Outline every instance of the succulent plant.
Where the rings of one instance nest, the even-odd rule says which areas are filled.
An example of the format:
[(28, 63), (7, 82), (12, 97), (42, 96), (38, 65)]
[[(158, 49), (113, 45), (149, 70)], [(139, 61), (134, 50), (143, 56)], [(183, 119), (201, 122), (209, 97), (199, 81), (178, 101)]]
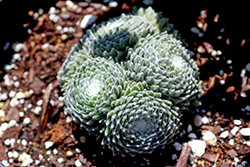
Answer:
[(81, 127), (85, 128), (90, 132), (94, 132), (98, 139), (102, 140), (102, 145), (113, 150), (114, 155), (118, 153), (132, 156), (142, 153), (150, 153), (157, 148), (164, 148), (165, 144), (172, 141), (174, 135), (178, 133), (178, 129), (181, 124), (180, 119), (180, 107), (190, 105), (190, 101), (198, 99), (201, 94), (201, 90), (199, 84), (199, 74), (197, 66), (182, 45), (178, 35), (171, 24), (159, 13), (154, 12), (153, 8), (134, 10), (136, 15), (125, 14), (98, 25), (94, 25), (82, 38), (79, 44), (75, 44), (71, 50), (58, 73), (57, 78), (63, 89), (65, 102), (65, 109)]
[(82, 62), (82, 65), (77, 68), (65, 84), (63, 88), (65, 92), (64, 91), (64, 96), (66, 104), (65, 110), (72, 115), (76, 122), (81, 122), (81, 126), (86, 128), (89, 131), (93, 131), (98, 130), (103, 125), (99, 123), (99, 120), (102, 120), (104, 116), (108, 113), (111, 108), (111, 103), (115, 100), (120, 97), (122, 91), (126, 85), (126, 76), (125, 71), (118, 63), (114, 63), (112, 60), (108, 60), (103, 58), (92, 58)]
[(188, 106), (191, 99), (197, 99), (197, 96), (201, 96), (202, 91), (199, 85), (199, 81), (198, 79), (199, 73), (197, 65), (190, 57), (186, 49), (181, 46), (181, 42), (165, 32), (161, 33), (156, 33), (153, 35), (149, 35), (145, 38), (140, 39), (133, 49), (129, 49), (127, 57), (128, 61), (125, 62), (126, 66), (128, 70), (128, 74), (133, 80), (138, 81), (146, 81), (150, 90), (157, 92), (161, 92), (164, 98), (169, 99), (175, 104), (179, 103), (184, 106)]
[(108, 112), (104, 128), (100, 131), (104, 136), (102, 142), (103, 145), (113, 150), (114, 156), (117, 152), (123, 155), (128, 154), (132, 156), (139, 154), (146, 153), (150, 153), (156, 148), (164, 148), (166, 143), (172, 141), (173, 136), (176, 134), (181, 123), (179, 119), (180, 115), (178, 112), (178, 107), (173, 106), (171, 102), (167, 100), (162, 99), (160, 93), (156, 93), (150, 90), (145, 90), (142, 82), (132, 82), (120, 98), (112, 102), (112, 104), (115, 108)]

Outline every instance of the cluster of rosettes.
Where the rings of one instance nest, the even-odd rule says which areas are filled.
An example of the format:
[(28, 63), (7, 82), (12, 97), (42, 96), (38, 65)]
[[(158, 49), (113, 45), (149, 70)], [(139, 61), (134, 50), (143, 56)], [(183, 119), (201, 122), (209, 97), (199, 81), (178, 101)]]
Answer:
[(102, 141), (102, 145), (112, 149), (114, 154), (129, 155), (133, 156), (137, 154), (151, 153), (155, 148), (163, 148), (167, 143), (172, 141), (173, 137), (178, 131), (179, 126), (181, 125), (179, 108), (184, 106), (186, 107), (193, 101), (197, 100), (202, 93), (199, 84), (199, 74), (197, 66), (190, 57), (182, 42), (178, 39), (180, 37), (166, 18), (149, 7), (146, 9), (133, 10), (132, 14), (123, 14), (119, 17), (111, 19), (98, 25), (94, 25), (82, 38), (79, 44), (74, 45), (58, 73), (57, 77), (64, 91), (65, 109), (81, 127), (85, 128), (90, 132), (94, 132)]

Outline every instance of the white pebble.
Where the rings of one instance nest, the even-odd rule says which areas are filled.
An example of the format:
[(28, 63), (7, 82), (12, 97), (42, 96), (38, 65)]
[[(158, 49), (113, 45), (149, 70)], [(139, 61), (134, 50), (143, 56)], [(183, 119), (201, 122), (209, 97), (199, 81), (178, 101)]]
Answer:
[(12, 78), (15, 82), (18, 78), (15, 74)]
[(50, 155), (51, 154), (51, 150), (48, 150), (46, 153), (46, 155)]
[(241, 120), (235, 120), (232, 122), (236, 125), (241, 125), (242, 124)]
[(214, 49), (211, 53), (211, 57), (212, 55), (213, 57), (217, 55), (217, 51), (215, 50)]
[(33, 19), (36, 20), (38, 19), (39, 15), (39, 13), (35, 12), (33, 15)]
[(74, 33), (75, 32), (75, 28), (71, 27), (69, 27), (68, 32), (70, 33)]
[(12, 47), (15, 52), (19, 52), (26, 46), (22, 43), (14, 43), (12, 46)]
[(202, 117), (202, 123), (204, 124), (208, 124), (209, 123), (209, 119), (206, 117)]
[(29, 124), (31, 120), (29, 119), (31, 118), (28, 117), (24, 118), (23, 123), (25, 125)]
[(56, 30), (60, 31), (61, 29), (62, 31), (62, 26), (58, 25), (56, 28)]
[(0, 137), (1, 139), (4, 133), (0, 128)]
[(16, 53), (14, 54), (13, 55), (12, 62), (20, 61), (21, 60), (21, 56), (20, 53)]
[(12, 146), (14, 149), (15, 145), (15, 141), (16, 142), (15, 138), (11, 138), (10, 141), (11, 148)]
[(172, 154), (172, 160), (176, 160), (178, 158), (176, 154)]
[(78, 148), (77, 148), (74, 150), (78, 153), (81, 153), (81, 150)]
[(58, 154), (58, 151), (55, 147), (53, 150), (53, 154), (56, 154), (54, 155)]
[(94, 23), (96, 19), (96, 16), (92, 14), (87, 14), (89, 15), (85, 15), (80, 24), (80, 27), (83, 29), (88, 28), (86, 27)]
[(6, 92), (2, 94), (1, 95), (0, 100), (4, 101), (8, 99), (8, 96)]
[(56, 12), (56, 8), (55, 7), (51, 7), (49, 10), (49, 14), (55, 14)]
[(198, 28), (194, 27), (191, 28), (191, 32), (192, 32), (196, 34), (198, 34), (200, 32)]
[(10, 146), (11, 142), (10, 143), (10, 139), (7, 138), (4, 142), (4, 143), (6, 146)]
[(9, 127), (13, 127), (17, 125), (17, 121), (15, 120), (10, 120), (9, 123)]
[(30, 103), (27, 105), (27, 108), (30, 108), (28, 109), (32, 108), (33, 105)]
[(27, 142), (25, 139), (22, 139), (21, 143), (23, 146), (27, 146), (28, 143)]
[(73, 8), (74, 4), (72, 1), (68, 0), (67, 0), (65, 4), (66, 4), (67, 7), (72, 8)]
[(228, 137), (229, 133), (229, 131), (225, 131), (221, 133), (219, 137), (224, 138)]
[(195, 126), (197, 126), (197, 127), (202, 125), (202, 117), (199, 115), (197, 115), (195, 116), (193, 121), (194, 121)]
[(45, 144), (45, 148), (48, 149), (52, 146), (53, 146), (54, 143), (51, 141), (47, 141), (43, 144)]
[(26, 97), (25, 96), (24, 92), (18, 92), (16, 95), (17, 100), (18, 99), (22, 99)]
[(119, 4), (115, 1), (110, 1), (109, 4), (110, 7), (113, 8), (117, 7), (118, 5)]
[(240, 131), (241, 135), (246, 136), (250, 136), (250, 128), (242, 128)]
[(19, 80), (18, 82), (17, 80), (15, 83), (14, 81), (14, 86), (17, 88), (19, 88), (20, 84)]
[(238, 133), (239, 128), (240, 127), (236, 126), (230, 131), (233, 135), (236, 135), (237, 131)]
[(191, 140), (193, 141), (189, 141), (188, 143), (191, 147), (192, 151), (193, 152), (195, 156), (201, 157), (205, 152), (206, 144), (206, 142), (202, 140)]
[(14, 97), (15, 98), (12, 98), (10, 102), (10, 106), (13, 107), (17, 106), (19, 103), (18, 99)]
[(68, 27), (64, 27), (63, 30), (66, 34), (69, 30), (69, 28)]
[(228, 143), (233, 146), (234, 144), (234, 139), (230, 139)]
[(72, 120), (71, 116), (67, 116), (66, 119), (66, 123), (68, 123), (72, 122)]
[(12, 158), (13, 156), (13, 152), (9, 151), (7, 154), (9, 158)]
[(24, 112), (20, 111), (19, 114), (19, 115), (21, 118), (24, 117), (25, 113), (24, 115)]
[(43, 155), (41, 154), (39, 154), (38, 157), (40, 161), (43, 159)]
[(12, 98), (16, 95), (16, 91), (12, 90), (9, 92), (9, 97)]
[(60, 163), (63, 163), (64, 159), (61, 157), (56, 160)]
[(187, 131), (188, 133), (192, 131), (192, 125), (190, 123), (187, 128)]
[(44, 44), (40, 47), (44, 50), (49, 47), (50, 47), (50, 44), (48, 43), (46, 43)]
[(23, 163), (20, 165), (25, 166), (31, 166), (29, 165), (33, 162), (33, 158), (32, 160), (31, 155), (28, 154), (24, 152), (25, 153), (23, 153), (19, 156), (18, 161), (19, 161)]
[(81, 167), (82, 165), (82, 164), (78, 158), (75, 162), (75, 166), (77, 167)]
[(35, 161), (35, 165), (39, 165), (40, 163), (40, 161), (36, 159)]
[(3, 131), (3, 132), (7, 130), (9, 128), (9, 124), (5, 122), (3, 123), (2, 123), (0, 127), (1, 131)]
[(39, 106), (43, 104), (43, 99), (41, 99), (37, 101), (37, 105), (39, 105)]
[(203, 134), (203, 139), (206, 143), (207, 145), (214, 146), (216, 145), (217, 139), (216, 135), (210, 131), (204, 131)]
[(37, 115), (39, 115), (42, 110), (42, 108), (43, 107), (39, 106), (35, 108), (33, 112)]
[(13, 158), (17, 159), (19, 157), (19, 153), (17, 151), (13, 151)]
[(24, 104), (25, 100), (24, 99), (20, 99), (19, 102), (20, 104)]
[(10, 165), (7, 160), (2, 160), (2, 163), (5, 167), (10, 166)]

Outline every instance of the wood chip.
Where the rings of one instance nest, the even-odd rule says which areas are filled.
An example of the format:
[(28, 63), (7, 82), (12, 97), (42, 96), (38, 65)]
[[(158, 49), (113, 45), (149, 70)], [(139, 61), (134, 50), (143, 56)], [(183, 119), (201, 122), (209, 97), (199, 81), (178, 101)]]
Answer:
[(236, 158), (234, 157), (238, 156), (237, 152), (233, 149), (231, 149), (227, 151), (227, 154), (232, 158)]
[(16, 141), (19, 137), (19, 135), (22, 128), (22, 126), (17, 126), (19, 127), (13, 127), (5, 131), (2, 137), (2, 141), (6, 141), (4, 140), (8, 138), (9, 139), (14, 138)]
[(48, 119), (49, 113), (47, 112), (47, 108), (51, 93), (53, 88), (54, 88), (53, 84), (48, 84), (48, 85), (43, 96), (43, 100), (42, 111), (40, 117), (40, 128), (41, 132), (43, 132), (46, 126)]
[(191, 146), (190, 148), (189, 144), (186, 144), (184, 148), (182, 150), (179, 158), (176, 164), (176, 167), (185, 167), (189, 158), (191, 151)]
[(20, 119), (19, 115), (19, 111), (18, 108), (14, 107), (11, 107), (9, 111), (8, 111), (5, 119), (8, 123), (10, 120), (16, 120), (18, 123)]
[(202, 158), (207, 160), (211, 162), (215, 162), (217, 157), (217, 154), (209, 153), (211, 152), (205, 152), (207, 153), (203, 154)]
[(7, 160), (8, 162), (8, 157), (6, 151), (6, 147), (3, 143), (2, 145), (2, 142), (0, 142), (0, 154), (1, 152), (0, 157), (1, 162), (3, 160)]

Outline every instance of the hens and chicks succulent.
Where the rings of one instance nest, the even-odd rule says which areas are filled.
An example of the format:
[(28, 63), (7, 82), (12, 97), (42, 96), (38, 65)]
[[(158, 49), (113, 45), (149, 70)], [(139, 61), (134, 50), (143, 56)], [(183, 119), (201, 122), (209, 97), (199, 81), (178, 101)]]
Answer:
[(96, 134), (98, 139), (102, 140), (101, 144), (113, 150), (114, 155), (118, 153), (132, 156), (142, 153), (150, 153), (157, 148), (163, 148), (167, 143), (172, 141), (174, 135), (178, 133), (178, 129), (181, 124), (180, 119), (180, 107), (186, 107), (190, 105), (190, 102), (197, 100), (201, 94), (201, 90), (199, 84), (199, 73), (196, 63), (190, 57), (187, 51), (183, 46), (177, 31), (173, 29), (173, 25), (168, 23), (168, 19), (162, 17), (161, 13), (157, 13), (150, 7), (146, 9), (136, 9), (130, 14), (123, 14), (119, 17), (113, 18), (98, 25), (93, 25), (82, 38), (79, 44), (74, 45), (58, 73), (58, 80), (62, 86), (66, 105), (65, 109), (81, 127), (85, 128), (90, 132)]

